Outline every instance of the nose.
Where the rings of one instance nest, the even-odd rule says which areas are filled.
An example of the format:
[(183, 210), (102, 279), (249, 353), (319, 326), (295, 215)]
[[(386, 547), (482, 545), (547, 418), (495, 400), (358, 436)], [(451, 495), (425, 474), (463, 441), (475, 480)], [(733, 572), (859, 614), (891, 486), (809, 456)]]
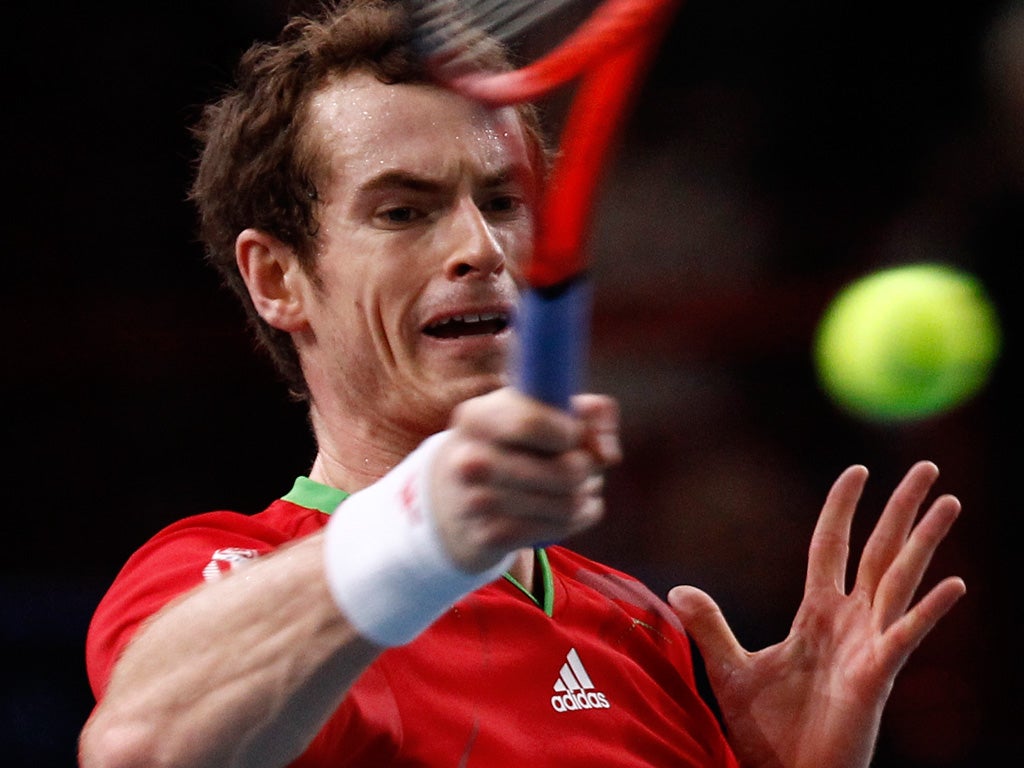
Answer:
[(504, 250), (485, 214), (477, 206), (473, 200), (461, 200), (453, 215), (452, 237), (454, 247), (445, 264), (445, 271), (450, 279), (487, 278), (501, 274), (505, 268), (505, 257)]

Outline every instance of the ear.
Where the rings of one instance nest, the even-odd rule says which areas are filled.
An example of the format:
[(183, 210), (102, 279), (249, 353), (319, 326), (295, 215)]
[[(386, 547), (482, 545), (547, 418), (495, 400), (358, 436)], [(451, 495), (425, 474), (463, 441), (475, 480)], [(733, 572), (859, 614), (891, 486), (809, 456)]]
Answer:
[(257, 312), (269, 325), (282, 331), (291, 332), (299, 330), (305, 323), (303, 293), (308, 281), (293, 250), (274, 237), (262, 231), (249, 228), (240, 233), (236, 239), (235, 250), (236, 262)]

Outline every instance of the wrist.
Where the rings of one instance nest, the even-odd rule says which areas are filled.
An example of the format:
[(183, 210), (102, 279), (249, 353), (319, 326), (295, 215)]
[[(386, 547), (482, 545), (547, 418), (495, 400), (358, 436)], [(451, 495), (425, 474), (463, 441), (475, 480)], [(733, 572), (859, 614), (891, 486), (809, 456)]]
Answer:
[(337, 605), (360, 634), (382, 647), (406, 644), (430, 625), (459, 598), (499, 577), (510, 565), (513, 553), (481, 573), (468, 573), (459, 568), (450, 557), (439, 532), (429, 494), (429, 474), (432, 462), (448, 433), (442, 432), (425, 441), (381, 480), (347, 498), (332, 514), (324, 534), (324, 565), (327, 584)]

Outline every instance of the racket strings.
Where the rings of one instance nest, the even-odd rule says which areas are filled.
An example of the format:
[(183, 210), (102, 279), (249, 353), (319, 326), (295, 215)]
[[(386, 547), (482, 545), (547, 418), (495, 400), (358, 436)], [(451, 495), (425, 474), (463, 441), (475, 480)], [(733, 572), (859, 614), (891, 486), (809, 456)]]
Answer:
[(470, 48), (482, 33), (505, 42), (523, 34), (537, 23), (578, 0), (536, 0), (525, 2), (518, 0), (426, 0), (410, 3), (412, 20), (418, 41), (431, 55), (451, 61), (459, 57), (459, 53)]

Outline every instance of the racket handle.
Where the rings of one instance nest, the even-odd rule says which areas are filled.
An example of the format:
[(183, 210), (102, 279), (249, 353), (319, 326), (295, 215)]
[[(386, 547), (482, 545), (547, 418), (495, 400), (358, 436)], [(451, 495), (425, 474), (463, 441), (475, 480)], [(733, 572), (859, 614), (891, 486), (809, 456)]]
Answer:
[(554, 286), (541, 289), (528, 289), (522, 294), (516, 324), (518, 330), (519, 354), (516, 370), (516, 385), (522, 392), (552, 405), (568, 410), (570, 406), (570, 398), (579, 391), (586, 365), (591, 298), (590, 283), (581, 276)]

